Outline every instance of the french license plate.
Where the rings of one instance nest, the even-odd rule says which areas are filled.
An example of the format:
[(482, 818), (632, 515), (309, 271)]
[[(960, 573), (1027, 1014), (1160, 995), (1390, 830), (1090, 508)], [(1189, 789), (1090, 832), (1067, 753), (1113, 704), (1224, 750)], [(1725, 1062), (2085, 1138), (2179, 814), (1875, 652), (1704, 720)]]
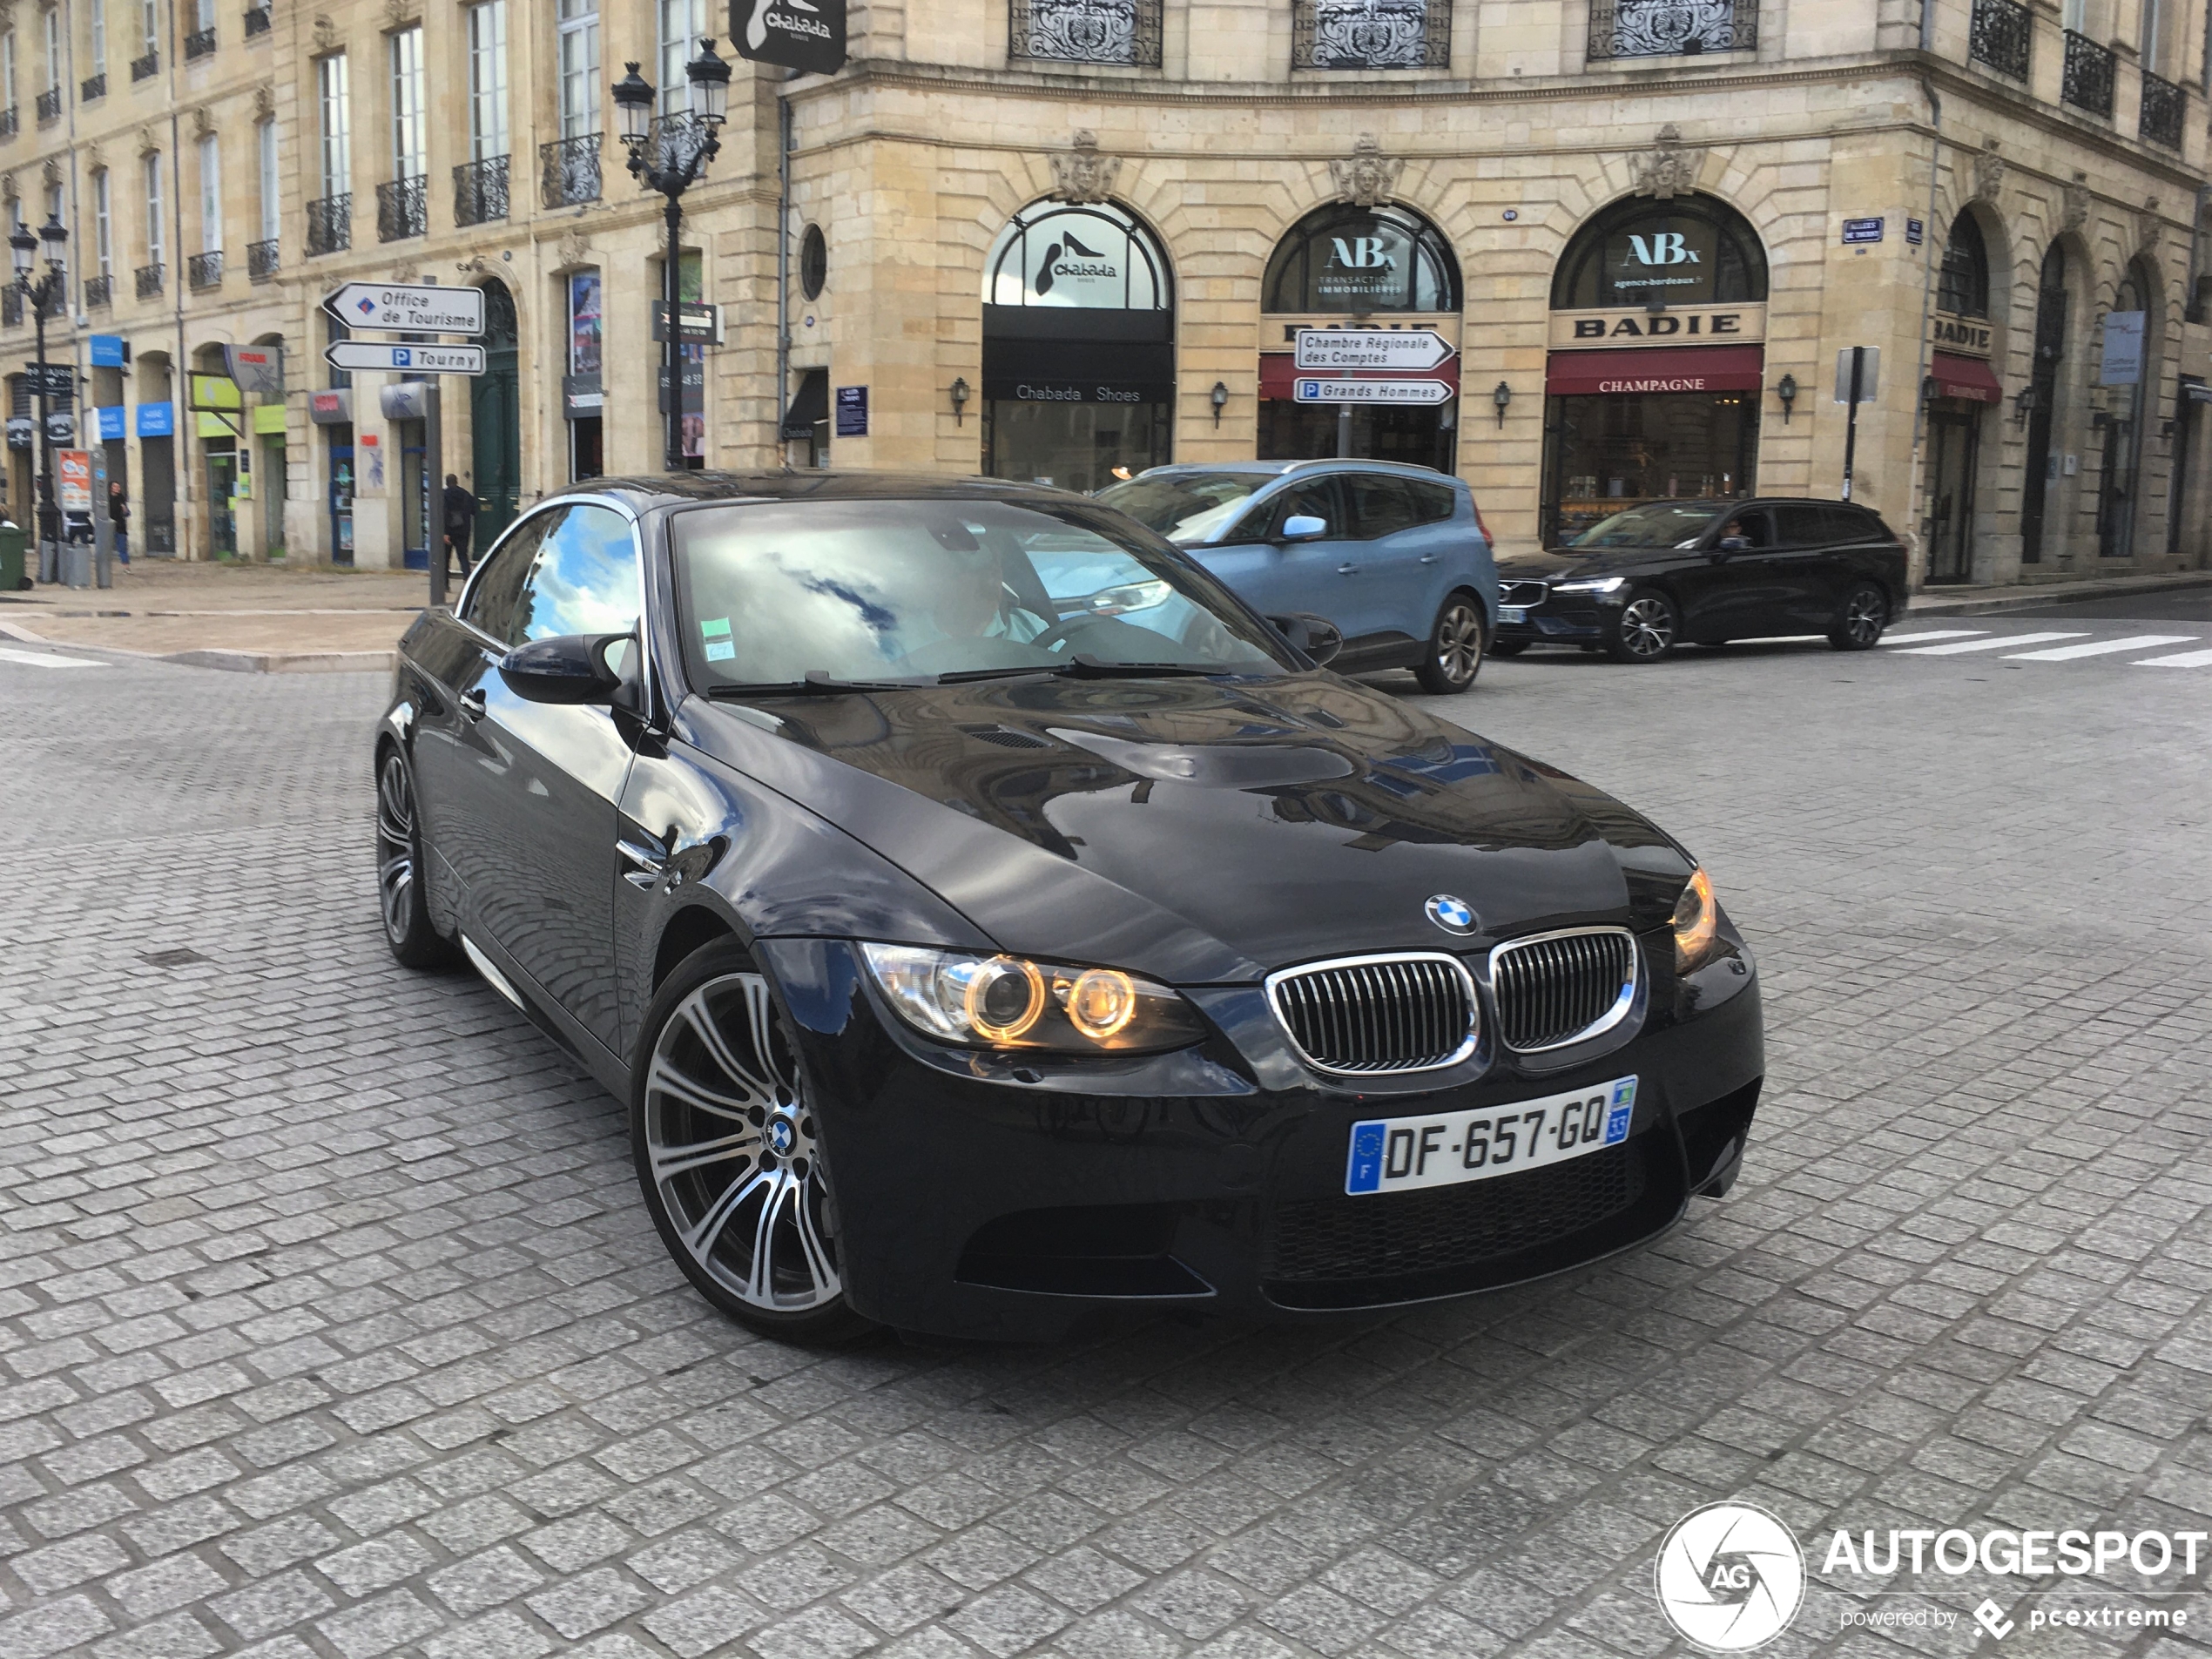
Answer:
[(1352, 1127), (1345, 1184), (1346, 1194), (1361, 1195), (1462, 1184), (1555, 1164), (1619, 1143), (1628, 1138), (1638, 1080), (1632, 1076), (1573, 1091), (1501, 1105), (1442, 1115), (1361, 1121)]
[(1500, 605), (1498, 617), (1500, 623), (1521, 624), (1527, 620), (1527, 607)]

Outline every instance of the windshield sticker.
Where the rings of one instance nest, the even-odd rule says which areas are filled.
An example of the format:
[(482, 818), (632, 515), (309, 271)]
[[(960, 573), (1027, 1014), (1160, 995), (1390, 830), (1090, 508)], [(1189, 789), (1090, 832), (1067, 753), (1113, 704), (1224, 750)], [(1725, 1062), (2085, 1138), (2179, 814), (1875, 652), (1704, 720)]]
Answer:
[(705, 651), (705, 658), (711, 663), (734, 658), (735, 651), (733, 643), (726, 639), (707, 643)]
[(704, 619), (700, 624), (700, 631), (703, 637), (708, 638), (722, 637), (726, 639), (731, 634), (731, 623), (727, 617)]

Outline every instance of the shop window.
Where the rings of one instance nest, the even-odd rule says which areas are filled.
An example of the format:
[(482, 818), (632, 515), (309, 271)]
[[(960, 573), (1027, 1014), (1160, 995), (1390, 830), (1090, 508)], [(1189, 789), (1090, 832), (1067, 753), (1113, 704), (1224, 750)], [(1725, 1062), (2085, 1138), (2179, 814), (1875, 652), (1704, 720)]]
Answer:
[(1263, 287), (1263, 310), (1279, 314), (1456, 313), (1460, 307), (1459, 265), (1443, 235), (1423, 218), (1400, 207), (1365, 208), (1341, 205), (1325, 207), (1302, 219), (1278, 244), (1269, 263)]
[(1578, 232), (1554, 273), (1553, 309), (1591, 310), (1615, 307), (1763, 302), (1767, 297), (1767, 265), (1758, 236), (1741, 214), (1711, 197), (1689, 196), (1662, 201), (1630, 198), (1605, 211)]
[(1939, 274), (1937, 309), (1963, 317), (1986, 319), (1989, 314), (1990, 285), (1988, 259), (1981, 230), (1970, 212), (1961, 212), (1953, 223), (1946, 246)]

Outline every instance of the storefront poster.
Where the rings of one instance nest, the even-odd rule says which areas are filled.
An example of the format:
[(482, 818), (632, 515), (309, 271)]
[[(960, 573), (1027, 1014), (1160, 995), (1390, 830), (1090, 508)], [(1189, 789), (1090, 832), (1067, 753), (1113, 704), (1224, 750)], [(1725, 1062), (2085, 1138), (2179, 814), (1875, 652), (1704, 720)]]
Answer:
[(2099, 384), (2106, 387), (2137, 385), (2142, 378), (2146, 314), (2141, 310), (2108, 312), (2104, 321)]
[(868, 429), (868, 388), (865, 386), (836, 388), (833, 394), (834, 435), (840, 437), (867, 436)]
[(92, 501), (91, 457), (87, 450), (70, 448), (55, 451), (56, 475), (61, 508), (64, 512), (90, 512)]
[(572, 273), (570, 279), (570, 374), (597, 375), (602, 370), (602, 275), (597, 269)]

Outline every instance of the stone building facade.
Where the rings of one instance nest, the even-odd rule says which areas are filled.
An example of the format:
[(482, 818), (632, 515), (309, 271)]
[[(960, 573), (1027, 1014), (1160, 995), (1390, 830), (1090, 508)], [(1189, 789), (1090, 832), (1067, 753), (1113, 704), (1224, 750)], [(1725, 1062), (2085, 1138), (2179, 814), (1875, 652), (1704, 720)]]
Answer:
[[(738, 63), (720, 153), (685, 199), (682, 282), (719, 318), (680, 376), (693, 462), (986, 471), (1089, 488), (1156, 462), (1353, 452), (1420, 461), (1466, 475), (1501, 548), (1533, 547), (1655, 495), (1838, 495), (1851, 448), (1853, 494), (1909, 536), (1921, 583), (2195, 567), (2212, 558), (2206, 0), (888, 0), (851, 8), (849, 64), (832, 77)], [(345, 280), (468, 282), (488, 290), (489, 372), (444, 381), (444, 461), (482, 501), (482, 530), (573, 476), (656, 469), (661, 460), (660, 203), (624, 175), (608, 89), (631, 58), (665, 91), (704, 34), (745, 27), (752, 0), (366, 0), (221, 10), (210, 0), (0, 5), (0, 170), (21, 218), (62, 212), (78, 287), (48, 330), (49, 360), (76, 362), (98, 461), (131, 489), (142, 545), (388, 565), (423, 558), (432, 538), (421, 424), (385, 415), (382, 376), (330, 372), (320, 298)], [(1293, 336), (1307, 327), (1433, 330), (1454, 354), (1425, 370), (1300, 371)], [(224, 347), (282, 343), (284, 392), (224, 390)], [(1839, 352), (1879, 352), (1855, 419), (1836, 396)], [(17, 307), (0, 320), (17, 412), (31, 329)], [(33, 452), (14, 449), (8, 480), (20, 514)]]

